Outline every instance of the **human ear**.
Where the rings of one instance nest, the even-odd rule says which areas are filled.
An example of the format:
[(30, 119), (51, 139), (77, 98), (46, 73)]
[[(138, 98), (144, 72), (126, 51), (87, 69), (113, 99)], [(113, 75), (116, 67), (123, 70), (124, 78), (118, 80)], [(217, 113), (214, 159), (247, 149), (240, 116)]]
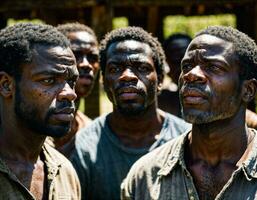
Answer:
[(8, 74), (6, 72), (2, 72), (1, 70), (0, 75), (0, 93), (3, 97), (7, 98), (12, 96), (13, 88), (13, 77), (12, 77)]
[(256, 95), (257, 89), (257, 80), (253, 78), (254, 79), (246, 80), (244, 81), (242, 87), (242, 98), (244, 102), (248, 103), (254, 99)]

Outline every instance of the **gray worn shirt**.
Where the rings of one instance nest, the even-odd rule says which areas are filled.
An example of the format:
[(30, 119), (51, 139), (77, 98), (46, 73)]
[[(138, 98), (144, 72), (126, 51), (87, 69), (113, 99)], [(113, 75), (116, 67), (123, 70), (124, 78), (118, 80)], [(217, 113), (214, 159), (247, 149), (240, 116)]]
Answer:
[[(184, 151), (187, 134), (183, 134), (183, 135), (167, 143), (138, 160), (132, 167), (126, 178), (122, 184), (121, 199), (124, 200), (130, 200), (132, 199), (139, 200), (198, 200), (199, 198), (191, 175), (187, 169), (184, 160)], [(216, 197), (215, 200), (250, 200), (257, 199), (257, 138), (255, 130), (251, 129), (255, 135), (253, 141), (254, 143), (251, 152), (241, 166), (234, 171), (231, 177), (220, 192)]]
[(102, 116), (93, 121), (91, 125), (81, 130), (77, 135), (75, 143), (76, 152), (72, 155), (71, 159), (78, 174), (82, 188), (82, 199), (99, 200), (113, 200), (120, 199), (120, 185), (122, 181), (126, 176), (132, 164), (142, 156), (152, 150), (171, 139), (178, 136), (191, 127), (181, 119), (167, 113), (165, 113), (165, 117), (160, 134), (160, 136), (150, 148), (143, 148), (141, 149), (129, 148), (123, 145), (120, 141), (110, 129), (107, 120), (108, 115)]

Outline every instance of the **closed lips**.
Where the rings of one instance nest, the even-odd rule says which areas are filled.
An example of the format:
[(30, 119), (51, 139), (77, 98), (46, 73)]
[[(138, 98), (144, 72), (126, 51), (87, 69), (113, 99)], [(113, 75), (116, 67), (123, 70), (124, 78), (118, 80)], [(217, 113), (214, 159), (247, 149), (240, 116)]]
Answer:
[(71, 114), (75, 112), (75, 108), (73, 107), (66, 107), (55, 111), (55, 114)]
[(130, 88), (123, 88), (118, 90), (118, 94), (127, 93), (139, 93), (139, 90), (138, 90), (134, 88), (128, 87)]
[(201, 91), (197, 89), (184, 89), (182, 92), (183, 97), (198, 97), (207, 98), (207, 95)]

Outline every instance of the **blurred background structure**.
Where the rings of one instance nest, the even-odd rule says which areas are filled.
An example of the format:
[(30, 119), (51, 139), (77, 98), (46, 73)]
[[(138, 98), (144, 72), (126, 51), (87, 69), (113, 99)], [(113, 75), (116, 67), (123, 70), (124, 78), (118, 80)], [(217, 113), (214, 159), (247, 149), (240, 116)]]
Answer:
[[(179, 32), (184, 32), (192, 36), (198, 31), (208, 25), (214, 25), (216, 24), (233, 26), (244, 32), (257, 41), (257, 0), (1, 0), (0, 5), (0, 29), (21, 20), (29, 21), (31, 20), (36, 23), (45, 23), (55, 25), (67, 22), (77, 21), (90, 26), (94, 29), (99, 39), (101, 39), (105, 33), (115, 28), (131, 25), (143, 27), (147, 31), (152, 32), (154, 36), (158, 37), (161, 42), (172, 33)], [(101, 111), (99, 101), (99, 84), (97, 84), (90, 97), (88, 97), (85, 103), (91, 106), (85, 106), (85, 111), (88, 116), (92, 118), (98, 116)]]

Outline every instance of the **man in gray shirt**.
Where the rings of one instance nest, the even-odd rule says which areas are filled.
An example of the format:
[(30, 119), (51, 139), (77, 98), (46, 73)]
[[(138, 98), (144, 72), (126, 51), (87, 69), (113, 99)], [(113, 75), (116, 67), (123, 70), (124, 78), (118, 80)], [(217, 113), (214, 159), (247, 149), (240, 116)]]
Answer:
[(114, 30), (106, 35), (100, 46), (100, 64), (103, 76), (104, 86), (108, 96), (113, 105), (113, 112), (98, 118), (88, 127), (80, 131), (75, 139), (76, 150), (71, 159), (78, 174), (81, 182), (83, 199), (111, 200), (120, 199), (120, 185), (133, 163), (143, 155), (154, 149), (169, 140), (183, 133), (189, 128), (189, 124), (186, 123), (181, 119), (157, 109), (157, 95), (161, 88), (163, 77), (163, 69), (165, 57), (159, 41), (141, 28), (131, 27)]

